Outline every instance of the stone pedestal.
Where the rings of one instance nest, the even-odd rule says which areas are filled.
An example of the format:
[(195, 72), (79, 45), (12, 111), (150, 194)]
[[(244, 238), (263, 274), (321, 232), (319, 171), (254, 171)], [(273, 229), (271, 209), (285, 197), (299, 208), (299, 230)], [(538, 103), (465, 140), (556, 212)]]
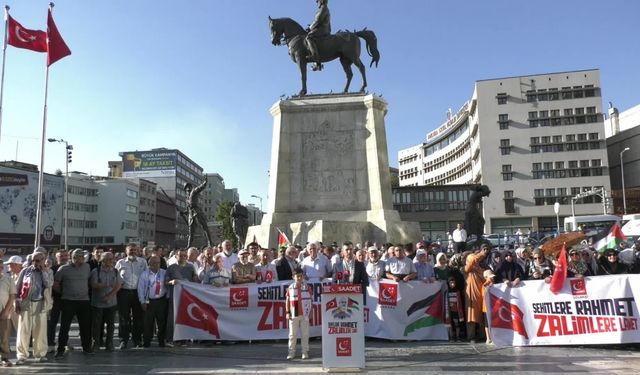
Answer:
[(271, 108), (273, 119), (273, 140), (270, 173), (269, 206), (260, 226), (250, 226), (247, 238), (251, 240), (255, 236), (262, 246), (276, 247), (278, 237), (276, 227), (284, 231), (292, 242), (303, 244), (308, 241), (341, 242), (347, 240), (358, 242), (367, 240), (379, 242), (415, 242), (420, 240), (420, 231), (417, 223), (401, 222), (399, 215), (392, 207), (389, 166), (384, 119), (387, 109), (387, 102), (373, 95), (337, 95), (312, 96), (280, 101)]

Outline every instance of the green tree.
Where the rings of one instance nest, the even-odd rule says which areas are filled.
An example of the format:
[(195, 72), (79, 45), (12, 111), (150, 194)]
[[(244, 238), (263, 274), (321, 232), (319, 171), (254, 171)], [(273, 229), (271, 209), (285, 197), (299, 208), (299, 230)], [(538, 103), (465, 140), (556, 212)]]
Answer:
[(215, 217), (217, 221), (222, 223), (222, 234), (224, 239), (228, 239), (232, 241), (234, 249), (237, 245), (237, 239), (233, 231), (232, 220), (230, 213), (234, 203), (230, 201), (224, 201), (219, 204), (216, 210)]
[(399, 179), (398, 175), (393, 174), (392, 173), (390, 177), (392, 190), (394, 188), (400, 187), (399, 186)]

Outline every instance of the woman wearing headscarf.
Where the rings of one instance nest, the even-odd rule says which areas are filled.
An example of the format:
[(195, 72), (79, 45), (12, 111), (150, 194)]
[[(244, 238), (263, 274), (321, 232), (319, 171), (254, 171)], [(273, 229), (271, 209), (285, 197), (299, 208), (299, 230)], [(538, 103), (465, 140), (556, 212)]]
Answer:
[(555, 268), (550, 260), (545, 257), (543, 252), (539, 249), (535, 249), (533, 253), (533, 261), (530, 268), (529, 275), (529, 279), (539, 280), (544, 279), (546, 283), (550, 282)]
[(624, 264), (619, 261), (618, 256), (618, 252), (613, 249), (607, 249), (604, 254), (604, 258), (599, 265), (598, 271), (598, 275), (603, 275), (624, 274), (628, 273), (628, 267)]
[(585, 276), (592, 276), (591, 272), (586, 262), (582, 258), (582, 253), (578, 250), (572, 248), (569, 252), (569, 257), (567, 265), (567, 276), (581, 278)]
[(514, 255), (512, 251), (508, 250), (504, 254), (504, 260), (498, 267), (496, 273), (496, 282), (508, 282), (510, 286), (517, 286), (523, 278), (524, 273), (521, 267), (517, 263), (514, 259)]
[(476, 323), (479, 327), (481, 333), (484, 328), (484, 319), (482, 306), (483, 302), (482, 293), (485, 280), (483, 274), (484, 270), (480, 263), (490, 254), (490, 245), (486, 244), (482, 244), (480, 249), (476, 252), (467, 256), (464, 270), (467, 275), (465, 295), (466, 299), (467, 317), (467, 336), (470, 342), (474, 343), (476, 339)]

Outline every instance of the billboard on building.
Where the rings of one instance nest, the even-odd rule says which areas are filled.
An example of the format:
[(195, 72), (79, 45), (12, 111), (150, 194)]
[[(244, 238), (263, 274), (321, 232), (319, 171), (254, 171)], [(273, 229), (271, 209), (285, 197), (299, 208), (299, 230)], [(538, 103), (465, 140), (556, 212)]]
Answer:
[(144, 151), (126, 152), (122, 153), (123, 171), (123, 177), (129, 178), (162, 177), (175, 176), (177, 165), (177, 154), (175, 150), (159, 150), (155, 151)]
[[(0, 167), (0, 246), (4, 247), (21, 246), (33, 246), (35, 238), (38, 182), (39, 178), (38, 173), (25, 171), (19, 169)], [(41, 229), (40, 233), (42, 245), (59, 245), (61, 241), (61, 236), (63, 225), (63, 212), (64, 180), (62, 176), (44, 175), (42, 202)]]

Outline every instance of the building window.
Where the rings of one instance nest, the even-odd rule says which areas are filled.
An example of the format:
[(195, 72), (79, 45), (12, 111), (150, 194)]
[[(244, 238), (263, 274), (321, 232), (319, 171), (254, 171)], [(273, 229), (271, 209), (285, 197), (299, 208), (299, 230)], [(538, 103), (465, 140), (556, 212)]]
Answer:
[(573, 98), (583, 98), (584, 96), (584, 91), (582, 90), (582, 86), (574, 86), (573, 89)]
[(511, 150), (510, 140), (508, 139), (502, 139), (500, 140), (500, 144), (501, 154), (504, 155), (509, 155)]
[(541, 150), (540, 142), (540, 138), (538, 137), (531, 137), (530, 140), (530, 147), (531, 153), (539, 153)]
[(544, 194), (544, 189), (534, 189), (534, 201), (536, 206), (540, 206), (544, 205), (545, 201)]
[(545, 89), (539, 89), (538, 92), (537, 97), (538, 101), (547, 101), (548, 99), (547, 90)]
[(536, 101), (537, 97), (535, 90), (528, 90), (526, 93), (527, 102), (531, 103)]
[(585, 85), (584, 96), (587, 97), (594, 97), (595, 95), (595, 90), (593, 85)]
[(137, 199), (138, 197), (138, 192), (130, 189), (127, 189), (126, 192), (127, 196), (131, 198)]
[(505, 93), (498, 93), (497, 96), (497, 102), (499, 105), (506, 104), (507, 104), (507, 94)]
[(549, 91), (548, 96), (550, 101), (559, 100), (559, 96), (558, 89), (556, 88), (550, 88)]
[(514, 196), (513, 191), (504, 191), (504, 197), (505, 213), (508, 214), (514, 214), (516, 213), (515, 206), (515, 200)]
[(512, 165), (502, 165), (502, 172), (503, 180), (505, 181), (509, 181), (513, 179)]
[(535, 179), (542, 179), (543, 177), (542, 163), (532, 163), (532, 178)]
[(125, 212), (136, 214), (138, 212), (138, 208), (135, 206), (127, 204), (125, 210), (127, 211)]
[(563, 87), (561, 93), (562, 98), (563, 100), (568, 99), (572, 99), (573, 96), (572, 95), (571, 87)]
[(500, 130), (504, 130), (509, 128), (509, 121), (508, 114), (499, 114), (498, 117), (499, 128)]

